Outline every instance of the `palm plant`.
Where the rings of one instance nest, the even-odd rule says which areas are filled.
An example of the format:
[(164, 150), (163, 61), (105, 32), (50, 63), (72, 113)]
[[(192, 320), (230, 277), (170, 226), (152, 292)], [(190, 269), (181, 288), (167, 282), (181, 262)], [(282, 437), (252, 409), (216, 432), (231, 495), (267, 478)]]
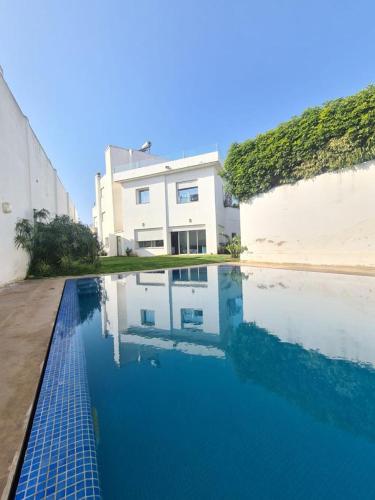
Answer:
[(241, 243), (241, 239), (239, 235), (236, 235), (231, 238), (230, 239), (227, 235), (223, 234), (223, 236), (227, 238), (227, 243), (225, 247), (225, 248), (230, 255), (234, 258), (239, 258), (241, 254), (242, 253), (248, 250), (248, 248), (247, 247), (242, 245)]
[(28, 274), (45, 275), (55, 274), (61, 271), (67, 272), (74, 268), (75, 262), (83, 262), (97, 264), (100, 245), (95, 235), (90, 231), (89, 227), (81, 223), (75, 223), (67, 215), (57, 216), (49, 220), (49, 211), (43, 210), (34, 210), (32, 222), (26, 219), (21, 219), (16, 223), (15, 232), (15, 244), (17, 248), (22, 248), (29, 254), (29, 267)]
[(38, 210), (34, 209), (33, 214), (33, 222), (31, 222), (27, 219), (24, 218), (17, 221), (15, 228), (15, 239), (14, 239), (16, 248), (22, 248), (29, 254), (29, 271), (33, 264), (35, 257), (36, 243), (38, 239), (38, 231), (40, 230), (41, 226), (49, 218), (49, 212), (45, 209)]

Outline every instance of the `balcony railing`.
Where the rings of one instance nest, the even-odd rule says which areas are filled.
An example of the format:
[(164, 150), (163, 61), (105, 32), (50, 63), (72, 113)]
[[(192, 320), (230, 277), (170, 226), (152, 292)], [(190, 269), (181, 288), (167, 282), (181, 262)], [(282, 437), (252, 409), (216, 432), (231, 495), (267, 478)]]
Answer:
[(217, 144), (211, 144), (213, 145), (206, 146), (192, 150), (183, 150), (173, 154), (163, 155), (159, 155), (156, 157), (150, 154), (151, 158), (146, 158), (142, 160), (124, 164), (117, 165), (113, 167), (113, 172), (117, 173), (134, 169), (136, 169), (168, 162), (196, 156), (200, 155), (214, 152), (218, 152), (220, 157), (220, 152)]

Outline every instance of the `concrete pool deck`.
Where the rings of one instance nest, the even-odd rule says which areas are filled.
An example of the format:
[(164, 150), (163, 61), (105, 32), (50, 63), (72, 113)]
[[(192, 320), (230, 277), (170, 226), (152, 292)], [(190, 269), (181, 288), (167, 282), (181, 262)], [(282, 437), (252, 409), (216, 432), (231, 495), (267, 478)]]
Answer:
[[(2, 499), (7, 499), (26, 431), (30, 412), (36, 393), (65, 281), (68, 277), (23, 281), (0, 288), (0, 424), (0, 495)], [(246, 261), (232, 263), (243, 266), (284, 269), (327, 273), (375, 276), (375, 267), (313, 266), (298, 264), (277, 264)]]
[(7, 498), (27, 428), (29, 414), (35, 397), (49, 342), (64, 285), (65, 277), (54, 279), (32, 280), (8, 285), (0, 288), (0, 406), (0, 492), (1, 498)]

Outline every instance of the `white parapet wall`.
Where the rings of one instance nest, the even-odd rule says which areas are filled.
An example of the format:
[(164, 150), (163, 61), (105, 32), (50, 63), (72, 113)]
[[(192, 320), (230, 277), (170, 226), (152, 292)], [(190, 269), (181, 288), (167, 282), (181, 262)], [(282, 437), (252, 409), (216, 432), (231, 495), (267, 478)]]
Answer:
[(0, 263), (0, 286), (13, 281), (23, 279), (26, 274), (28, 262), (27, 255), (21, 250), (17, 250), (14, 245), (15, 225), (19, 218), (32, 219), (34, 209), (47, 209), (52, 216), (66, 214), (76, 221), (77, 215), (75, 207), (69, 195), (62, 184), (55, 169), (44, 151), (31, 127), (27, 118), (22, 112), (4, 79), (0, 67)]
[(249, 248), (242, 256), (242, 260), (277, 263), (299, 263), (319, 265), (375, 266), (375, 161), (370, 161), (349, 169), (320, 175), (314, 178), (302, 181), (295, 184), (278, 187), (267, 193), (253, 198), (250, 202), (241, 204), (241, 242)]

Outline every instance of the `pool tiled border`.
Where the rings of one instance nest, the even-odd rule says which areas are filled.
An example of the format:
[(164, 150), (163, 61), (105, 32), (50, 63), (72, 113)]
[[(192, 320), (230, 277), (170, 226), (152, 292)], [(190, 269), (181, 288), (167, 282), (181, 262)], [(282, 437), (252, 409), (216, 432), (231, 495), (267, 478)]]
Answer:
[(54, 330), (48, 358), (16, 491), (16, 499), (68, 498), (72, 499), (81, 498), (100, 499), (100, 493), (94, 431), (86, 369), (83, 341), (77, 330), (79, 323), (79, 308), (76, 280), (67, 280)]

